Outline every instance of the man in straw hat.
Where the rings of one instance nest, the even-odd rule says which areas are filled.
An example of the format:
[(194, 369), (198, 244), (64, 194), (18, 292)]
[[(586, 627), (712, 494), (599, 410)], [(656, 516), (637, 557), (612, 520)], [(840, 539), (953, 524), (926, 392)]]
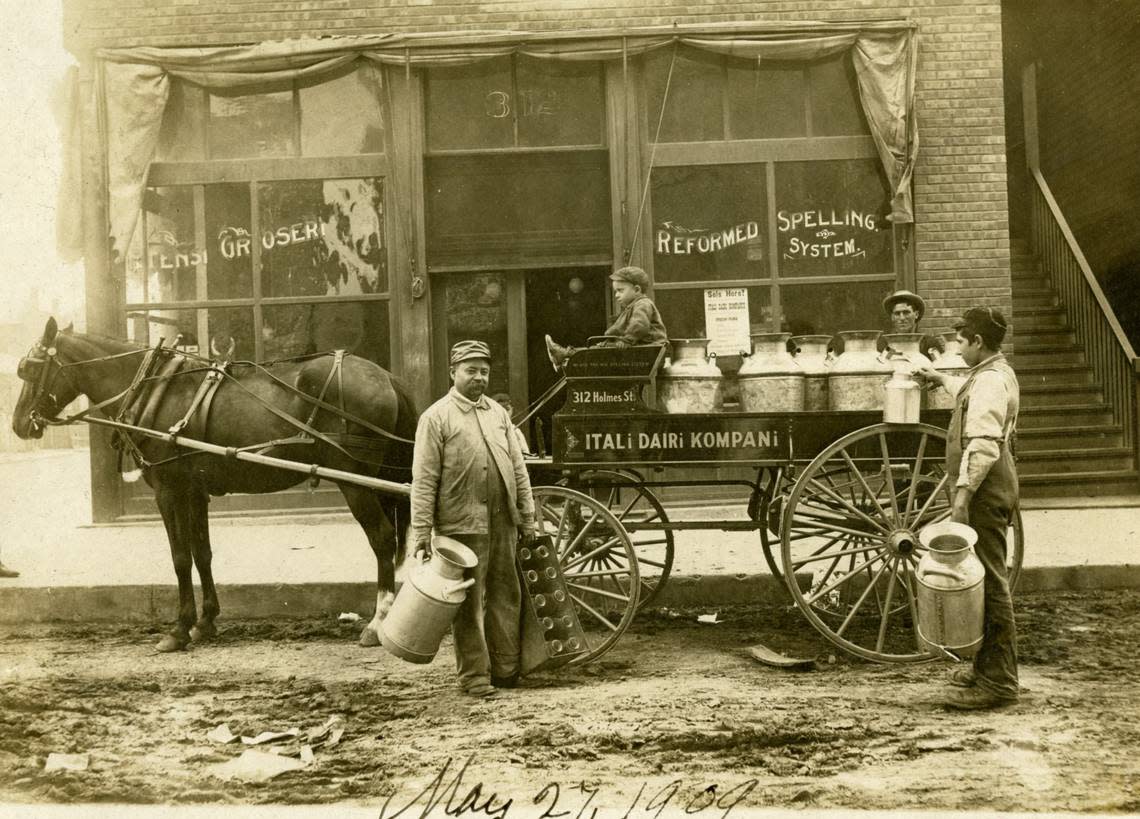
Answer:
[[(882, 306), (891, 323), (891, 333), (921, 333), (917, 326), (925, 313), (925, 301), (918, 295), (908, 290), (897, 290), (883, 299)], [(939, 336), (923, 335), (920, 344), (920, 351), (932, 360), (945, 350), (945, 344)], [(878, 347), (880, 351), (886, 348), (887, 342), (880, 337)]]
[(971, 526), (978, 534), (975, 551), (984, 568), (984, 636), (971, 668), (960, 668), (950, 676), (951, 690), (944, 704), (954, 709), (971, 710), (999, 707), (1016, 702), (1019, 692), (1014, 614), (1006, 566), (1007, 533), (1018, 499), (1019, 485), (1012, 449), (1019, 406), (1019, 386), (1017, 377), (1000, 350), (1008, 325), (998, 309), (980, 306), (969, 309), (955, 325), (963, 359), (972, 368), (964, 379), (927, 367), (918, 373), (956, 395), (956, 404), (949, 427), (946, 448), (946, 469), (952, 494), (951, 520)]
[(459, 540), (474, 552), (479, 562), (473, 571), (474, 581), (457, 613), (453, 628), (459, 684), (465, 694), (480, 697), (493, 696), (498, 688), (515, 686), (519, 675), (521, 590), (515, 568), (515, 548), (520, 539), (528, 543), (534, 538), (534, 505), (529, 478), (509, 414), (485, 395), (491, 371), (491, 353), (486, 343), (469, 339), (453, 345), (450, 355), (451, 390), (422, 413), (417, 428), (413, 460), (412, 505), (412, 541), (417, 552), (430, 553), (432, 532)]
[[(607, 338), (593, 346), (622, 347), (651, 344), (666, 344), (667, 333), (657, 307), (647, 294), (649, 283), (649, 276), (641, 267), (627, 266), (619, 269), (610, 275), (615, 300), (621, 312), (604, 333)], [(560, 370), (567, 359), (576, 352), (576, 348), (559, 345), (547, 334), (545, 338), (548, 356), (556, 372)]]

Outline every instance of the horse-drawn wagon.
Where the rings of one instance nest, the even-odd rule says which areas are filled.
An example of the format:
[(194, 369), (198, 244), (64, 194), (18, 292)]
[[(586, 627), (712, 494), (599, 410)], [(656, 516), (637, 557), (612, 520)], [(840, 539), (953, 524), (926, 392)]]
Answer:
[[(678, 531), (756, 531), (767, 564), (812, 625), (831, 642), (854, 655), (877, 661), (912, 662), (930, 658), (919, 642), (914, 571), (922, 551), (918, 530), (950, 515), (949, 493), (943, 463), (947, 410), (928, 412), (925, 424), (886, 424), (878, 410), (668, 413), (654, 407), (662, 347), (582, 350), (566, 363), (566, 402), (552, 418), (552, 457), (530, 461), (539, 533), (550, 536), (589, 647), (575, 662), (594, 660), (614, 645), (640, 609), (657, 599), (671, 572)], [(26, 385), (14, 415), (17, 434), (32, 436), (46, 424), (82, 420), (116, 427), (147, 472), (169, 533), (180, 590), (179, 619), (159, 649), (183, 649), (192, 637), (210, 637), (219, 610), (211, 570), (206, 508), (209, 493), (275, 491), (310, 476), (337, 482), (379, 561), (377, 610), (361, 641), (371, 645), (394, 592), (393, 561), (409, 486), (397, 476), (407, 474), (415, 413), (399, 384), (372, 363), (334, 353), (266, 365), (243, 363), (227, 366), (162, 349), (58, 331), (52, 321), (19, 368)], [(745, 516), (734, 519), (672, 517), (661, 495), (682, 493), (683, 506), (708, 505), (711, 491), (722, 504), (733, 490)], [(1019, 515), (1009, 530), (1008, 563), (1015, 583), (1023, 551)], [(92, 401), (91, 409), (67, 419), (57, 416), (81, 392)], [(190, 573), (195, 566), (203, 583), (202, 616), (197, 616)]]

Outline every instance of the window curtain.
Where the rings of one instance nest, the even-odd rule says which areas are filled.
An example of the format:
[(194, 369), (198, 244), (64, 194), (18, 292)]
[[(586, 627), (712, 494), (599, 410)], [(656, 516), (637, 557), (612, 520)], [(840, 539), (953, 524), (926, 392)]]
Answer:
[(892, 222), (913, 222), (911, 179), (919, 142), (913, 109), (918, 28), (911, 22), (875, 22), (847, 25), (797, 23), (766, 26), (758, 33), (754, 24), (661, 29), (634, 29), (602, 35), (595, 32), (504, 33), (479, 31), (442, 34), (400, 34), (293, 40), (217, 48), (168, 48), (146, 47), (101, 50), (97, 55), (104, 75), (96, 89), (106, 131), (110, 234), (114, 253), (124, 254), (138, 221), (148, 166), (154, 157), (172, 77), (213, 89), (235, 89), (267, 82), (312, 78), (338, 69), (357, 59), (370, 59), (392, 70), (468, 64), (515, 53), (541, 59), (566, 60), (620, 60), (624, 53), (631, 57), (676, 43), (734, 57), (758, 60), (811, 60), (848, 51), (856, 69), (862, 106), (892, 191)]

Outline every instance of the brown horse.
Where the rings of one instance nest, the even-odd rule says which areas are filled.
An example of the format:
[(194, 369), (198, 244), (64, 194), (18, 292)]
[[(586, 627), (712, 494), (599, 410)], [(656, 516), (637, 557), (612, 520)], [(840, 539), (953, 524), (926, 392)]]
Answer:
[[(226, 447), (249, 448), (279, 440), (264, 454), (390, 480), (410, 480), (412, 446), (418, 414), (406, 389), (378, 364), (353, 356), (335, 357), (331, 354), (261, 365), (233, 362), (208, 401), (199, 403), (197, 435), (184, 434)], [(191, 640), (206, 640), (216, 634), (215, 620), (220, 610), (211, 569), (208, 511), (209, 495), (276, 492), (299, 483), (306, 475), (214, 455), (195, 453), (161, 440), (132, 436), (130, 447), (139, 461), (165, 524), (179, 586), (178, 621), (157, 645), (160, 651), (184, 650)], [(113, 419), (141, 394), (131, 389), (149, 348), (105, 337), (61, 331), (51, 318), (42, 337), (21, 363), (19, 375), (26, 381), (14, 413), (13, 430), (22, 439), (42, 437), (44, 425), (81, 393)], [(378, 645), (378, 627), (394, 598), (396, 561), (402, 557), (408, 508), (406, 498), (384, 497), (369, 489), (342, 483), (338, 486), (356, 520), (363, 527), (378, 563), (377, 611), (360, 636), (361, 645)], [(150, 395), (146, 427), (165, 432), (184, 418), (210, 371), (208, 362), (194, 358), (177, 362), (175, 350), (164, 350), (154, 357), (159, 375), (144, 380), (142, 396)], [(203, 593), (201, 617), (197, 615), (191, 573), (196, 566)]]

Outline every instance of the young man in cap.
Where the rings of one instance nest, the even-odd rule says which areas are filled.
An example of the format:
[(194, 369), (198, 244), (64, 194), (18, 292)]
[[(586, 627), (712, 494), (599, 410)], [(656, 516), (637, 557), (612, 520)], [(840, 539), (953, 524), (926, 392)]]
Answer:
[(484, 394), (490, 378), (491, 356), (486, 343), (468, 340), (455, 344), (450, 353), (451, 390), (422, 413), (417, 428), (413, 459), (412, 506), (412, 540), (416, 552), (430, 553), (432, 532), (454, 538), (468, 546), (478, 558), (478, 565), (473, 571), (474, 581), (457, 613), (453, 628), (459, 684), (466, 695), (483, 697), (495, 694), (498, 687), (514, 687), (519, 675), (521, 591), (515, 568), (515, 548), (520, 539), (528, 543), (534, 538), (534, 506), (529, 478), (509, 414)]
[[(907, 290), (899, 290), (887, 296), (882, 302), (883, 308), (890, 320), (892, 326), (891, 333), (919, 333), (918, 324), (925, 312), (925, 302), (919, 295)], [(920, 344), (920, 351), (933, 360), (937, 355), (945, 351), (945, 345), (942, 339), (937, 336), (923, 335)], [(886, 349), (888, 343), (881, 337), (877, 345), (880, 351)]]
[(922, 376), (937, 383), (957, 397), (946, 444), (946, 469), (952, 492), (952, 520), (972, 526), (979, 536), (974, 550), (984, 566), (984, 638), (971, 668), (959, 669), (951, 675), (950, 683), (956, 687), (944, 702), (947, 707), (965, 710), (993, 708), (1014, 703), (1019, 698), (1015, 623), (1006, 567), (1007, 530), (1019, 495), (1018, 478), (1011, 449), (1019, 408), (1019, 383), (1000, 349), (1008, 327), (999, 310), (987, 307), (973, 307), (955, 325), (962, 355), (971, 370), (963, 379), (927, 367), (919, 371)]
[[(627, 266), (619, 269), (610, 275), (615, 300), (621, 312), (605, 332), (606, 339), (592, 346), (622, 347), (651, 344), (666, 344), (667, 333), (658, 310), (652, 300), (646, 295), (649, 285), (648, 275), (639, 267)], [(545, 339), (549, 358), (556, 371), (562, 367), (566, 359), (576, 353), (576, 348), (558, 345), (546, 334)]]

